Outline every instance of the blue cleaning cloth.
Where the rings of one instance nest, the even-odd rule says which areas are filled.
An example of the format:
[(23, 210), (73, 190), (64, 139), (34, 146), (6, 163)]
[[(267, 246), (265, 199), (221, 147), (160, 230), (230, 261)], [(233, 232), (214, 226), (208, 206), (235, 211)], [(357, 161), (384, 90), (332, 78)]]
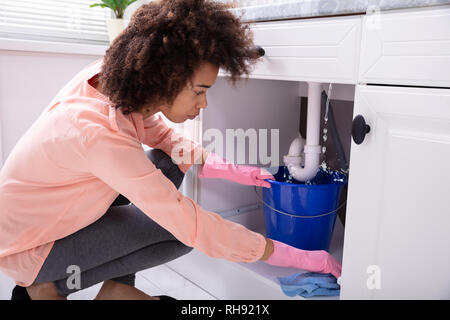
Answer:
[(325, 274), (309, 272), (310, 273), (296, 273), (286, 277), (277, 277), (278, 280), (283, 291), (287, 296), (292, 297), (298, 295), (308, 298), (315, 296), (338, 296), (340, 293), (340, 286), (334, 276), (330, 274)]

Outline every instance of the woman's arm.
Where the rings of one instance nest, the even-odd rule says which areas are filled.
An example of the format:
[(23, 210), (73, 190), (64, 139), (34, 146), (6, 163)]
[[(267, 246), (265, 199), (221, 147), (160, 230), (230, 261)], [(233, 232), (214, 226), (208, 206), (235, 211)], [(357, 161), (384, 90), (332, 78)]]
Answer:
[(161, 115), (155, 114), (155, 115), (144, 120), (145, 141), (143, 143), (150, 147), (163, 150), (175, 162), (183, 173), (186, 173), (193, 164), (204, 164), (207, 155), (201, 144), (187, 138), (181, 133), (168, 126), (161, 117)]
[(81, 140), (84, 145), (81, 152), (83, 156), (83, 164), (86, 170), (127, 198), (146, 215), (171, 233), (180, 241), (186, 245), (193, 247), (211, 257), (224, 259), (237, 262), (255, 262), (263, 256), (267, 245), (264, 235), (252, 231), (239, 224), (223, 218), (219, 214), (204, 209), (177, 190), (173, 183), (149, 160), (142, 148), (141, 143), (132, 137), (121, 135), (106, 129), (100, 128), (89, 132), (88, 138)]
[(270, 172), (265, 169), (254, 166), (244, 165), (237, 165), (222, 158), (218, 155), (212, 152), (206, 155), (208, 157), (200, 169), (198, 175), (199, 178), (215, 178), (224, 179), (245, 185), (251, 185), (270, 188), (271, 184), (264, 180), (269, 179), (275, 180), (274, 176)]

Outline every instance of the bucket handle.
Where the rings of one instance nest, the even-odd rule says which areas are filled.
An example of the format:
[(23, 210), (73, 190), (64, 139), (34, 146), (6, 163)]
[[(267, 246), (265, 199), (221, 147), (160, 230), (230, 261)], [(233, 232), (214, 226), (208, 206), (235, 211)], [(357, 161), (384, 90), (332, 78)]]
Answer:
[(257, 191), (256, 186), (254, 186), (255, 193), (260, 201), (265, 205), (271, 209), (284, 215), (297, 218), (316, 218), (325, 216), (333, 213), (337, 211), (341, 208), (346, 204), (346, 200), (341, 204), (334, 210), (327, 213), (322, 214), (313, 216), (301, 216), (295, 215), (280, 211), (272, 207), (266, 203), (264, 201), (259, 195)]

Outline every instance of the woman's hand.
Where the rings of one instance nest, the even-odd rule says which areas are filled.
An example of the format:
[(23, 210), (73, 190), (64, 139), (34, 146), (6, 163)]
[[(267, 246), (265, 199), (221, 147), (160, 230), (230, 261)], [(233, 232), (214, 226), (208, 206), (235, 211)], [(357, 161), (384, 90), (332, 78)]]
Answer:
[[(326, 273), (330, 273), (338, 279), (341, 275), (342, 268), (340, 263), (326, 251), (322, 250), (303, 250), (296, 248), (275, 240), (271, 240), (273, 248), (273, 253), (265, 260), (266, 252), (264, 253), (262, 260), (267, 263), (273, 265), (285, 267), (291, 267), (305, 270), (313, 272)], [(266, 244), (266, 251), (270, 252), (270, 248), (267, 248), (271, 244)]]
[(253, 166), (237, 165), (228, 162), (212, 152), (208, 154), (205, 150), (204, 155), (204, 163), (200, 169), (198, 176), (200, 178), (221, 178), (245, 185), (253, 185), (266, 187), (270, 188), (271, 187), (270, 183), (263, 180), (268, 179), (275, 180), (274, 176), (269, 172), (266, 169)]

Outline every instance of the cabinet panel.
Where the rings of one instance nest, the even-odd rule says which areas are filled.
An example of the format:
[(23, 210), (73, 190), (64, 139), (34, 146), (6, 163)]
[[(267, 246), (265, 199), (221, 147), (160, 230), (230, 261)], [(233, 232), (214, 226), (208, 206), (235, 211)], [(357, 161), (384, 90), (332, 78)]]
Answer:
[(363, 29), (361, 49), (361, 62), (359, 70), (359, 83), (368, 83), (414, 85), (450, 87), (450, 6), (446, 6), (439, 9), (427, 9), (401, 12), (376, 14), (365, 16), (363, 20)]
[(251, 75), (251, 78), (328, 82), (351, 83), (356, 83), (356, 68), (358, 59), (361, 22), (361, 17), (326, 18), (307, 20), (256, 23), (251, 26), (254, 33), (254, 43), (264, 48), (266, 55), (257, 64)]
[(354, 115), (362, 114), (372, 129), (362, 144), (356, 145), (352, 140), (348, 197), (343, 258), (343, 267), (341, 299), (450, 299), (450, 293), (450, 209), (448, 200), (450, 175), (449, 165), (450, 159), (450, 90), (367, 86), (356, 86)]

